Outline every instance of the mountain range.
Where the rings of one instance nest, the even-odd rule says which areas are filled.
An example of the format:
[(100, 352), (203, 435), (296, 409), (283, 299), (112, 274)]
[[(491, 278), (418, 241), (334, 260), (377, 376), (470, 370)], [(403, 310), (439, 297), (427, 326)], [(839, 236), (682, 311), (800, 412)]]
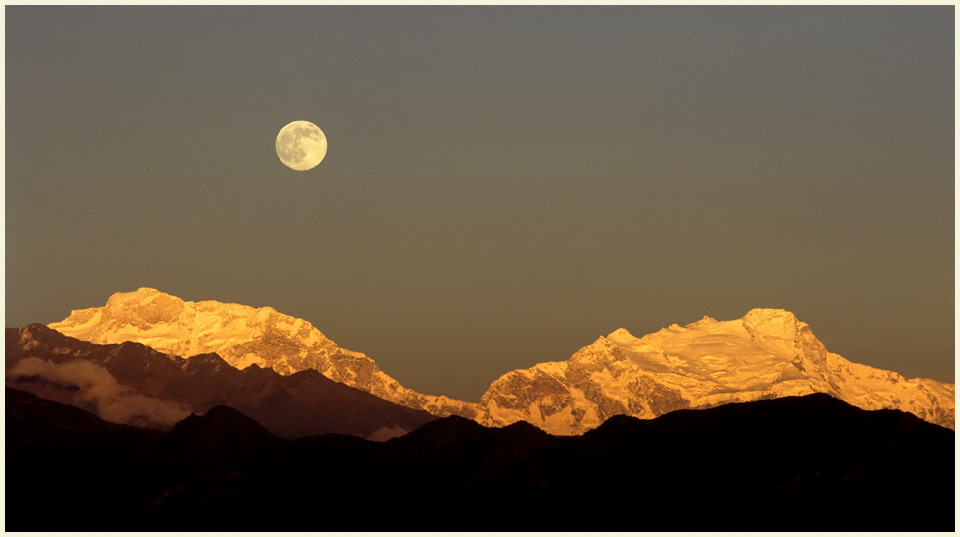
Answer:
[(38, 531), (398, 531), (833, 531), (955, 530), (954, 385), (902, 376), (848, 361), (826, 350), (807, 325), (785, 310), (755, 309), (733, 322), (705, 318), (685, 326), (671, 325), (639, 339), (622, 328), (599, 338), (564, 361), (545, 362), (500, 376), (477, 403), (417, 393), (400, 385), (363, 353), (342, 349), (307, 322), (272, 310), (211, 301), (189, 302), (150, 288), (112, 295), (105, 306), (76, 311), (59, 323), (6, 329), (6, 529)]
[(221, 405), (179, 421), (168, 431), (105, 422), (89, 412), (6, 386), (5, 529), (13, 531), (793, 531), (952, 531), (954, 527), (954, 432), (897, 410), (864, 411), (824, 394), (721, 405), (710, 409), (676, 411), (648, 421), (619, 415), (580, 436), (552, 436), (524, 422), (493, 429), (456, 415), (434, 420), (401, 437), (375, 442), (350, 435), (329, 434), (292, 439), (278, 437), (238, 410)]
[(70, 338), (39, 323), (20, 328), (8, 328), (6, 332), (6, 385), (52, 400), (86, 409), (111, 422), (165, 430), (192, 414), (203, 414), (213, 407), (226, 405), (245, 413), (278, 436), (292, 438), (335, 432), (382, 440), (408, 432), (437, 418), (427, 412), (392, 403), (365, 392), (328, 379), (316, 370), (306, 370), (287, 375), (254, 364), (241, 370), (232, 367), (215, 354), (198, 354), (187, 359), (164, 353), (138, 343), (99, 345)]
[(75, 310), (64, 320), (48, 325), (65, 335), (96, 344), (140, 343), (165, 354), (184, 357), (214, 353), (231, 366), (245, 371), (253, 366), (286, 375), (317, 371), (325, 377), (399, 405), (441, 417), (457, 414), (487, 426), (503, 426), (522, 420), (555, 435), (580, 435), (618, 414), (650, 419), (675, 410), (708, 408), (726, 403), (825, 393), (865, 410), (900, 409), (935, 424), (954, 429), (955, 385), (928, 379), (908, 379), (899, 374), (855, 363), (827, 350), (807, 325), (785, 309), (753, 309), (740, 319), (722, 322), (708, 317), (684, 326), (674, 324), (639, 338), (620, 328), (580, 349), (567, 360), (538, 363), (529, 368), (507, 372), (493, 382), (477, 403), (421, 394), (400, 385), (365, 354), (341, 348), (307, 321), (282, 314), (269, 307), (256, 308), (213, 301), (190, 302), (151, 288), (141, 288), (136, 291), (111, 295), (104, 306)]

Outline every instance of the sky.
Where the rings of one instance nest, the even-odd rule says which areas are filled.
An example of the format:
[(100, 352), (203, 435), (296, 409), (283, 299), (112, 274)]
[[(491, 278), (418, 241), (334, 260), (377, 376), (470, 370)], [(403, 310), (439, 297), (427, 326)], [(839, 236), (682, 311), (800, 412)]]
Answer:
[[(5, 12), (5, 326), (61, 321), (71, 310), (103, 305), (111, 294), (150, 286), (187, 300), (213, 300), (268, 307), (307, 320), (340, 346), (366, 354), (404, 386), (425, 393), (476, 401), (494, 379), (511, 370), (568, 358), (581, 347), (623, 326), (638, 337), (674, 323), (737, 319), (754, 307), (787, 308), (808, 324), (828, 349), (850, 360), (905, 374), (954, 383), (954, 63), (954, 6), (565, 6), (153, 6), (7, 6)], [(294, 119), (311, 121), (325, 131), (329, 146), (324, 162), (306, 173), (284, 168), (274, 151), (277, 132)]]

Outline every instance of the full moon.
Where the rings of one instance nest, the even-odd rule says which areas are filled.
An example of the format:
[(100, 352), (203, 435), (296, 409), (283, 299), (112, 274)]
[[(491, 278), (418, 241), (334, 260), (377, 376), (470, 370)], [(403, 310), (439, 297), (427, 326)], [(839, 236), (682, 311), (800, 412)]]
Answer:
[(281, 129), (276, 140), (276, 153), (282, 163), (293, 170), (304, 171), (312, 169), (322, 161), (327, 151), (327, 139), (321, 129), (309, 121), (295, 121), (288, 124)]

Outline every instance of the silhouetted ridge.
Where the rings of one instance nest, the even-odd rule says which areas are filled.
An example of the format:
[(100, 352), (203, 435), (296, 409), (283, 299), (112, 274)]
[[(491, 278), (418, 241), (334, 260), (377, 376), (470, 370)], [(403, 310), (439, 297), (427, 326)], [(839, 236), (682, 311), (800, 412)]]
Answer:
[(519, 421), (501, 428), (504, 434), (526, 437), (545, 437), (552, 436), (541, 429), (525, 421)]
[[(84, 433), (62, 434), (60, 425), (79, 410), (49, 402), (51, 412), (22, 411), (43, 403), (8, 389), (8, 462), (7, 522), (11, 529), (341, 531), (843, 531), (949, 531), (954, 529), (954, 432), (899, 411), (865, 411), (822, 394), (725, 405), (703, 410), (681, 410), (648, 421), (619, 415), (580, 437), (548, 435), (526, 424), (491, 429), (456, 416), (431, 422), (405, 436), (381, 443), (343, 435), (326, 435), (290, 441), (276, 437), (241, 412), (221, 405), (183, 420), (166, 434), (104, 423), (89, 416), (78, 420)], [(42, 516), (50, 512), (69, 512), (74, 518)], [(102, 505), (110, 505), (112, 516), (104, 518)]]
[(228, 469), (235, 469), (275, 454), (282, 444), (280, 438), (272, 434), (251, 418), (230, 407), (219, 405), (210, 409), (203, 415), (192, 415), (181, 421), (165, 436), (160, 440), (154, 451), (157, 463), (166, 468), (164, 472), (181, 476), (185, 470), (225, 473)]
[(428, 442), (433, 445), (439, 447), (464, 445), (485, 435), (489, 429), (472, 420), (458, 416), (450, 416), (434, 420), (418, 428), (401, 439), (396, 439), (392, 442), (410, 443), (421, 442)]
[[(92, 413), (76, 407), (59, 403), (38, 397), (31, 393), (6, 386), (5, 391), (5, 423), (8, 433), (22, 433), (22, 428), (41, 427), (51, 432), (86, 434), (109, 431), (143, 430), (138, 428), (106, 422)], [(15, 434), (13, 436), (19, 440), (24, 438)], [(11, 452), (8, 445), (7, 453)]]
[(193, 414), (176, 425), (171, 432), (171, 436), (179, 434), (190, 434), (200, 431), (218, 430), (227, 433), (235, 431), (250, 431), (263, 436), (275, 436), (270, 433), (254, 420), (235, 409), (224, 405), (216, 405), (201, 415)]
[[(163, 435), (158, 431), (106, 422), (91, 413), (75, 407), (43, 399), (8, 386), (5, 391), (5, 529), (9, 531), (34, 531), (47, 529), (73, 532), (80, 528), (96, 530), (105, 528), (132, 527), (121, 522), (134, 512), (133, 504), (119, 493), (128, 485), (124, 481), (125, 473), (141, 464), (141, 458)], [(110, 507), (105, 514), (104, 505)]]
[(216, 373), (222, 369), (232, 367), (216, 353), (207, 353), (192, 356), (187, 359), (184, 369), (190, 373), (201, 371), (212, 373)]
[(183, 445), (186, 450), (190, 451), (195, 455), (198, 451), (207, 450), (213, 455), (234, 452), (246, 452), (253, 451), (266, 444), (274, 443), (279, 439), (254, 420), (233, 408), (218, 404), (202, 415), (192, 415), (177, 424), (165, 438), (164, 442)]

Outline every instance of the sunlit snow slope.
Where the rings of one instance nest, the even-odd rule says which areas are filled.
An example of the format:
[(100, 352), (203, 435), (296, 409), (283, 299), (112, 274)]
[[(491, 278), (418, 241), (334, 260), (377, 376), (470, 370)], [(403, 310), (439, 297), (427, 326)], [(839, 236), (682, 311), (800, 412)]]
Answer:
[(68, 318), (48, 326), (68, 336), (99, 344), (109, 344), (130, 341), (143, 344), (163, 352), (185, 357), (215, 352), (232, 366), (242, 369), (254, 364), (288, 375), (302, 370), (315, 369), (330, 379), (366, 391), (383, 399), (443, 416), (453, 413), (473, 417), (475, 404), (458, 401), (442, 396), (427, 396), (406, 388), (379, 368), (374, 361), (362, 353), (340, 348), (309, 322), (280, 313), (270, 307), (259, 308), (210, 300), (192, 302), (149, 288), (141, 288), (136, 291), (111, 295), (105, 306), (74, 310)]
[(754, 309), (738, 320), (720, 322), (708, 317), (684, 327), (675, 324), (638, 339), (622, 328), (577, 351), (568, 361), (540, 363), (528, 369), (509, 372), (495, 381), (481, 399), (479, 421), (491, 425), (505, 425), (522, 419), (555, 434), (577, 434), (599, 425), (613, 415), (624, 414), (649, 419), (677, 409), (708, 407), (730, 402), (746, 401), (823, 392), (866, 410), (889, 408), (904, 410), (933, 423), (954, 429), (954, 385), (927, 379), (907, 379), (898, 374), (854, 363), (826, 350), (807, 325), (787, 311), (775, 309)]
[(824, 392), (863, 409), (893, 408), (910, 412), (933, 423), (954, 429), (954, 385), (927, 379), (907, 379), (898, 374), (854, 363), (826, 350), (807, 325), (786, 310), (754, 308), (741, 319), (720, 322), (708, 317), (684, 327), (675, 324), (638, 339), (622, 328), (579, 350), (567, 361), (540, 363), (530, 368), (506, 373), (492, 384), (478, 404), (421, 394), (400, 385), (364, 354), (340, 348), (308, 322), (269, 309), (209, 301), (189, 302), (147, 287), (134, 292), (113, 294), (105, 306), (74, 311), (66, 320), (48, 325), (66, 335), (99, 344), (135, 341), (181, 357), (214, 352), (239, 369), (255, 363), (286, 375), (305, 369), (317, 369), (327, 377), (397, 403), (443, 416), (455, 414), (472, 418), (487, 426), (501, 426), (523, 420), (554, 434), (571, 435), (590, 430), (618, 413), (649, 419), (677, 409), (709, 407), (725, 403)]

